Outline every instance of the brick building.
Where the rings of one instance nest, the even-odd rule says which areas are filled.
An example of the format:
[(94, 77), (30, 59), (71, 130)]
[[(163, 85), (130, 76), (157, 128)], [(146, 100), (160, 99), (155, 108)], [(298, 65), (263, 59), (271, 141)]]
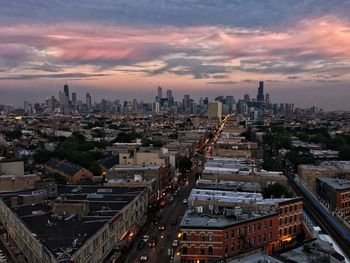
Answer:
[(331, 210), (335, 210), (339, 212), (345, 216), (350, 217), (350, 180), (346, 180), (330, 178), (316, 177), (316, 191), (319, 196), (325, 201), (326, 201)]

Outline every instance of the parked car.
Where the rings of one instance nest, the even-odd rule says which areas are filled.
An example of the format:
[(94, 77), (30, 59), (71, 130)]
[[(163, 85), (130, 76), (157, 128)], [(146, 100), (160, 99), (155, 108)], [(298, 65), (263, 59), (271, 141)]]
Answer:
[(187, 204), (188, 202), (189, 201), (185, 198), (184, 200), (183, 198), (183, 204)]
[(178, 240), (174, 240), (172, 244), (173, 247), (177, 247), (179, 245), (179, 241)]
[(149, 240), (149, 235), (143, 235), (142, 238), (143, 241), (146, 242)]
[(158, 230), (162, 231), (165, 230), (165, 224), (161, 224), (160, 226), (159, 224)]

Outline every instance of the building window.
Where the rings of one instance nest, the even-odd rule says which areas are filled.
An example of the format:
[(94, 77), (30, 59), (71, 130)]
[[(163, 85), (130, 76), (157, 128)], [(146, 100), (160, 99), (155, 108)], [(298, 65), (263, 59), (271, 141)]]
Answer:
[(269, 232), (269, 240), (273, 239), (272, 238), (272, 234), (273, 233)]
[(261, 239), (259, 234), (258, 236), (258, 244), (262, 243), (261, 242)]
[(267, 225), (265, 220), (264, 223), (264, 229), (266, 229), (266, 225)]
[(255, 237), (253, 237), (252, 240), (251, 244), (252, 242), (252, 245), (255, 245)]
[(297, 211), (297, 204), (294, 205), (294, 210)]
[[(186, 241), (187, 241), (187, 233), (183, 233), (182, 237), (183, 235), (183, 240)], [(210, 234), (209, 233), (209, 235), (210, 235)]]
[(259, 223), (258, 226), (258, 231), (262, 230), (261, 229), (261, 223)]
[(287, 207), (285, 207), (284, 210), (285, 213), (287, 213)]
[(293, 233), (292, 232), (292, 227), (290, 225), (289, 230), (289, 234)]
[(235, 246), (234, 248), (234, 243), (232, 243), (231, 246), (231, 251), (232, 255), (234, 252)]
[(288, 218), (286, 216), (284, 219), (284, 223), (287, 224)]
[(203, 255), (205, 254), (205, 250), (204, 246), (201, 246), (200, 249), (200, 254)]
[(225, 238), (227, 241), (228, 237), (228, 232), (225, 232)]
[(282, 236), (282, 229), (279, 229), (279, 236)]
[(214, 247), (210, 246), (208, 248), (208, 255), (213, 255), (213, 248)]
[(227, 255), (228, 251), (228, 245), (225, 245), (225, 252)]
[(287, 235), (287, 228), (284, 228), (284, 235)]
[(282, 214), (283, 213), (283, 209), (281, 208), (280, 207), (279, 213)]
[(210, 233), (208, 235), (208, 241), (213, 241), (213, 235), (214, 234)]
[(263, 237), (263, 242), (267, 241), (266, 240), (266, 234), (264, 234)]
[(290, 220), (288, 221), (292, 222), (293, 220), (292, 214), (290, 217)]
[(250, 226), (247, 226), (247, 233), (250, 233)]
[(182, 254), (187, 254), (187, 247), (185, 246), (183, 247), (182, 248)]
[(237, 236), (240, 236), (240, 229), (238, 227), (237, 232)]
[(204, 233), (200, 233), (200, 239), (201, 241), (205, 241), (205, 234)]
[(255, 232), (255, 223), (252, 227), (252, 232)]
[(235, 237), (234, 236), (234, 230), (232, 230), (231, 234), (231, 238)]
[(292, 212), (292, 206), (291, 204), (289, 211)]
[(295, 213), (294, 217), (294, 221), (297, 221), (297, 215)]
[(294, 228), (294, 233), (298, 232), (297, 231), (296, 226), (295, 224), (293, 228)]
[(278, 224), (282, 225), (283, 221), (281, 217), (280, 219), (280, 223)]
[(270, 220), (269, 225), (270, 229), (272, 226), (272, 220)]

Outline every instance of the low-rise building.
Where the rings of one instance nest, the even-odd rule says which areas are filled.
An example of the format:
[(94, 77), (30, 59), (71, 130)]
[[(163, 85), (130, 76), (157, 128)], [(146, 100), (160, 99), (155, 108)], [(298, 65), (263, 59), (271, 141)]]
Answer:
[(30, 174), (26, 175), (16, 175), (18, 176), (12, 175), (1, 175), (0, 178), (0, 192), (11, 192), (25, 190), (34, 189), (35, 187), (35, 182), (39, 181), (41, 179), (39, 175), (35, 174)]
[(53, 262), (74, 262), (78, 263), (89, 262), (103, 262), (114, 247), (126, 245), (133, 236), (145, 219), (145, 214), (148, 202), (148, 192), (146, 188), (74, 186), (59, 186), (57, 196), (51, 201), (47, 199), (46, 190), (14, 192), (0, 195), (0, 221), (7, 239), (11, 246), (16, 248), (22, 255), (27, 262), (40, 263)]
[(316, 192), (328, 205), (330, 209), (339, 212), (346, 217), (350, 216), (350, 180), (346, 180), (331, 178), (316, 177)]
[(216, 180), (212, 180), (198, 179), (196, 182), (196, 188), (203, 189), (208, 189), (225, 190), (241, 192), (261, 192), (261, 188), (259, 183), (255, 182), (240, 182), (234, 181)]

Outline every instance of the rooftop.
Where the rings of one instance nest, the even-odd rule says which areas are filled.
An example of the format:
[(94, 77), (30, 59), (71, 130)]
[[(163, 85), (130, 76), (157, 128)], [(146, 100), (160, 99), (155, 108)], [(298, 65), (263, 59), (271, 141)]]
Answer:
[(349, 189), (350, 191), (350, 180), (339, 179), (333, 178), (317, 177), (318, 180), (328, 185), (337, 190), (345, 190)]
[(261, 188), (259, 183), (255, 182), (239, 182), (235, 181), (215, 180), (210, 180), (200, 179), (196, 181), (196, 184), (197, 188), (209, 189), (224, 190), (238, 191), (249, 192), (261, 192)]
[[(73, 255), (76, 250), (105, 224), (111, 221), (114, 216), (141, 193), (146, 189), (143, 187), (132, 188), (124, 187), (106, 187), (84, 186), (75, 186), (58, 186), (58, 196), (51, 202), (61, 204), (85, 204), (89, 206), (89, 212), (85, 215), (79, 215), (74, 213), (63, 215), (55, 214), (46, 197), (46, 191), (25, 191), (1, 194), (0, 197), (10, 209), (12, 209), (38, 240), (58, 258), (64, 252)], [(31, 199), (35, 197), (43, 197), (31, 202)], [(17, 204), (11, 205), (11, 200), (13, 204), (14, 198), (17, 200)], [(24, 202), (26, 197), (29, 197), (30, 201)]]

